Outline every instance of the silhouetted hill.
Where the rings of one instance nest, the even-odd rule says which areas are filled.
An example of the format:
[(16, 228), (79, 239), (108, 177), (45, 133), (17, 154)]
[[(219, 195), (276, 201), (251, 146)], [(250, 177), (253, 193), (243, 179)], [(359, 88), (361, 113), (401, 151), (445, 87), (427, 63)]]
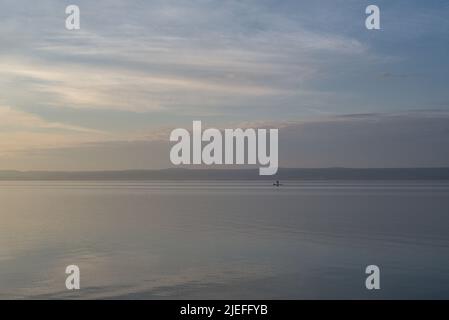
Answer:
[(259, 169), (180, 169), (146, 170), (102, 171), (80, 171), (76, 172), (50, 171), (0, 171), (0, 180), (277, 180), (388, 180), (449, 180), (449, 168), (371, 168), (361, 169), (339, 168), (303, 169), (293, 168), (280, 168), (278, 172), (275, 176), (259, 176)]

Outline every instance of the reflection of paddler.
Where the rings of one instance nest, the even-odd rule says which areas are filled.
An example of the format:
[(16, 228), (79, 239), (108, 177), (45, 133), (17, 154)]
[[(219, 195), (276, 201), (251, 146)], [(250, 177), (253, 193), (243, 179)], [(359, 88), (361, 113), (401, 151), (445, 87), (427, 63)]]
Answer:
[(279, 180), (277, 180), (274, 184), (273, 182), (273, 186), (274, 186), (278, 187), (282, 185), (282, 183), (281, 185)]

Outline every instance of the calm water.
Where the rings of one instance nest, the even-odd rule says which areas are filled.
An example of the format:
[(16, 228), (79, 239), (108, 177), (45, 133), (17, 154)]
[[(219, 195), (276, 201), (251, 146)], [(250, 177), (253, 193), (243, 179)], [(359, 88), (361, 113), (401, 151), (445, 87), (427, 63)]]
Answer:
[[(182, 299), (229, 298), (242, 299), (357, 298), (449, 298), (449, 182), (287, 182), (282, 188), (274, 188), (267, 182), (0, 182), (0, 298), (59, 298)], [(77, 264), (81, 270), (81, 291), (75, 293), (65, 290), (65, 266)], [(365, 290), (365, 266), (376, 263), (381, 269), (381, 290), (374, 292)]]

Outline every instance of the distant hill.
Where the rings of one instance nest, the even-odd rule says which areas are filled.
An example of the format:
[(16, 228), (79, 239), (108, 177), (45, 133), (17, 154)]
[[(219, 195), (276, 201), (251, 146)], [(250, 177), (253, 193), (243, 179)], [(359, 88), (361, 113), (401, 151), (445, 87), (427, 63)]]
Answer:
[(0, 171), (0, 180), (449, 180), (449, 168), (368, 168), (362, 169), (340, 168), (324, 168), (310, 169), (288, 168), (280, 168), (278, 172), (275, 176), (259, 176), (259, 169), (180, 169), (146, 170), (102, 171), (82, 171), (74, 172), (52, 171)]

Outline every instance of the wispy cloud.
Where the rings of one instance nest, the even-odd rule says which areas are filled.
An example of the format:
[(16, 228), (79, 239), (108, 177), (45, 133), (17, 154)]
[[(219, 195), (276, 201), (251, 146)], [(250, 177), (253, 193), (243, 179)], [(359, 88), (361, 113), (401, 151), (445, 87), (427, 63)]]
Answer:
[[(382, 32), (370, 33), (364, 28), (364, 4), (359, 1), (325, 1), (325, 5), (313, 1), (273, 0), (223, 1), (203, 0), (145, 1), (105, 0), (93, 1), (79, 0), (82, 20), (80, 31), (70, 32), (64, 28), (66, 2), (47, 0), (24, 4), (20, 1), (0, 0), (0, 102), (1, 150), (18, 150), (69, 147), (114, 141), (141, 141), (158, 137), (173, 125), (203, 118), (217, 126), (261, 123), (286, 126), (307, 119), (318, 117), (327, 119), (339, 114), (393, 113), (416, 108), (432, 109), (449, 107), (447, 48), (447, 6), (434, 5), (425, 8), (416, 0), (408, 1), (406, 7), (382, 1)], [(410, 25), (422, 23), (418, 32), (410, 32)], [(107, 123), (112, 113), (116, 123)]]
[(62, 123), (45, 121), (45, 120), (35, 115), (20, 111), (14, 109), (8, 106), (0, 106), (0, 124), (1, 130), (23, 130), (46, 129), (58, 129), (62, 130), (79, 132), (88, 133), (103, 133), (101, 131), (82, 127), (64, 124)]
[[(15, 77), (9, 82), (23, 87), (30, 94), (35, 94), (40, 104), (57, 105), (61, 107), (123, 110), (133, 112), (188, 109), (203, 110), (233, 106), (241, 108), (273, 104), (281, 96), (296, 100), (307, 94), (308, 88), (298, 88), (321, 71), (315, 54), (340, 55), (359, 55), (367, 50), (366, 46), (356, 39), (333, 33), (316, 32), (305, 28), (297, 21), (272, 11), (263, 5), (233, 1), (221, 4), (205, 1), (176, 1), (170, 4), (163, 1), (157, 1), (145, 5), (114, 1), (113, 5), (85, 5), (83, 12), (84, 21), (82, 31), (71, 33), (61, 28), (55, 28), (55, 10), (44, 11), (42, 16), (33, 16), (39, 29), (30, 29), (20, 35), (27, 43), (20, 41), (6, 50), (6, 54), (14, 53), (13, 58), (4, 55), (2, 69), (3, 77)], [(8, 20), (4, 23), (9, 32), (1, 34), (1, 38), (7, 40), (21, 29), (20, 25)], [(124, 9), (130, 20), (125, 22)], [(26, 15), (18, 20), (29, 19)], [(12, 11), (15, 5), (9, 2)], [(11, 106), (15, 101), (7, 101)]]
[[(333, 116), (306, 121), (286, 121), (281, 123), (271, 122), (235, 123), (233, 127), (280, 128), (279, 141), (279, 155), (281, 167), (402, 167), (447, 166), (449, 157), (449, 113), (444, 111), (419, 111), (415, 112)], [(60, 170), (97, 170), (166, 168), (171, 166), (169, 158), (170, 143), (166, 140), (169, 130), (163, 135), (143, 138), (131, 137), (126, 140), (119, 137), (111, 137), (107, 140), (94, 142), (87, 140), (83, 143), (71, 140), (71, 136), (61, 136), (52, 144), (42, 144), (49, 135), (28, 136), (22, 133), (13, 136), (20, 142), (30, 138), (27, 149), (3, 155), (0, 159), (0, 167), (9, 169)], [(1, 148), (6, 147), (0, 143)]]

